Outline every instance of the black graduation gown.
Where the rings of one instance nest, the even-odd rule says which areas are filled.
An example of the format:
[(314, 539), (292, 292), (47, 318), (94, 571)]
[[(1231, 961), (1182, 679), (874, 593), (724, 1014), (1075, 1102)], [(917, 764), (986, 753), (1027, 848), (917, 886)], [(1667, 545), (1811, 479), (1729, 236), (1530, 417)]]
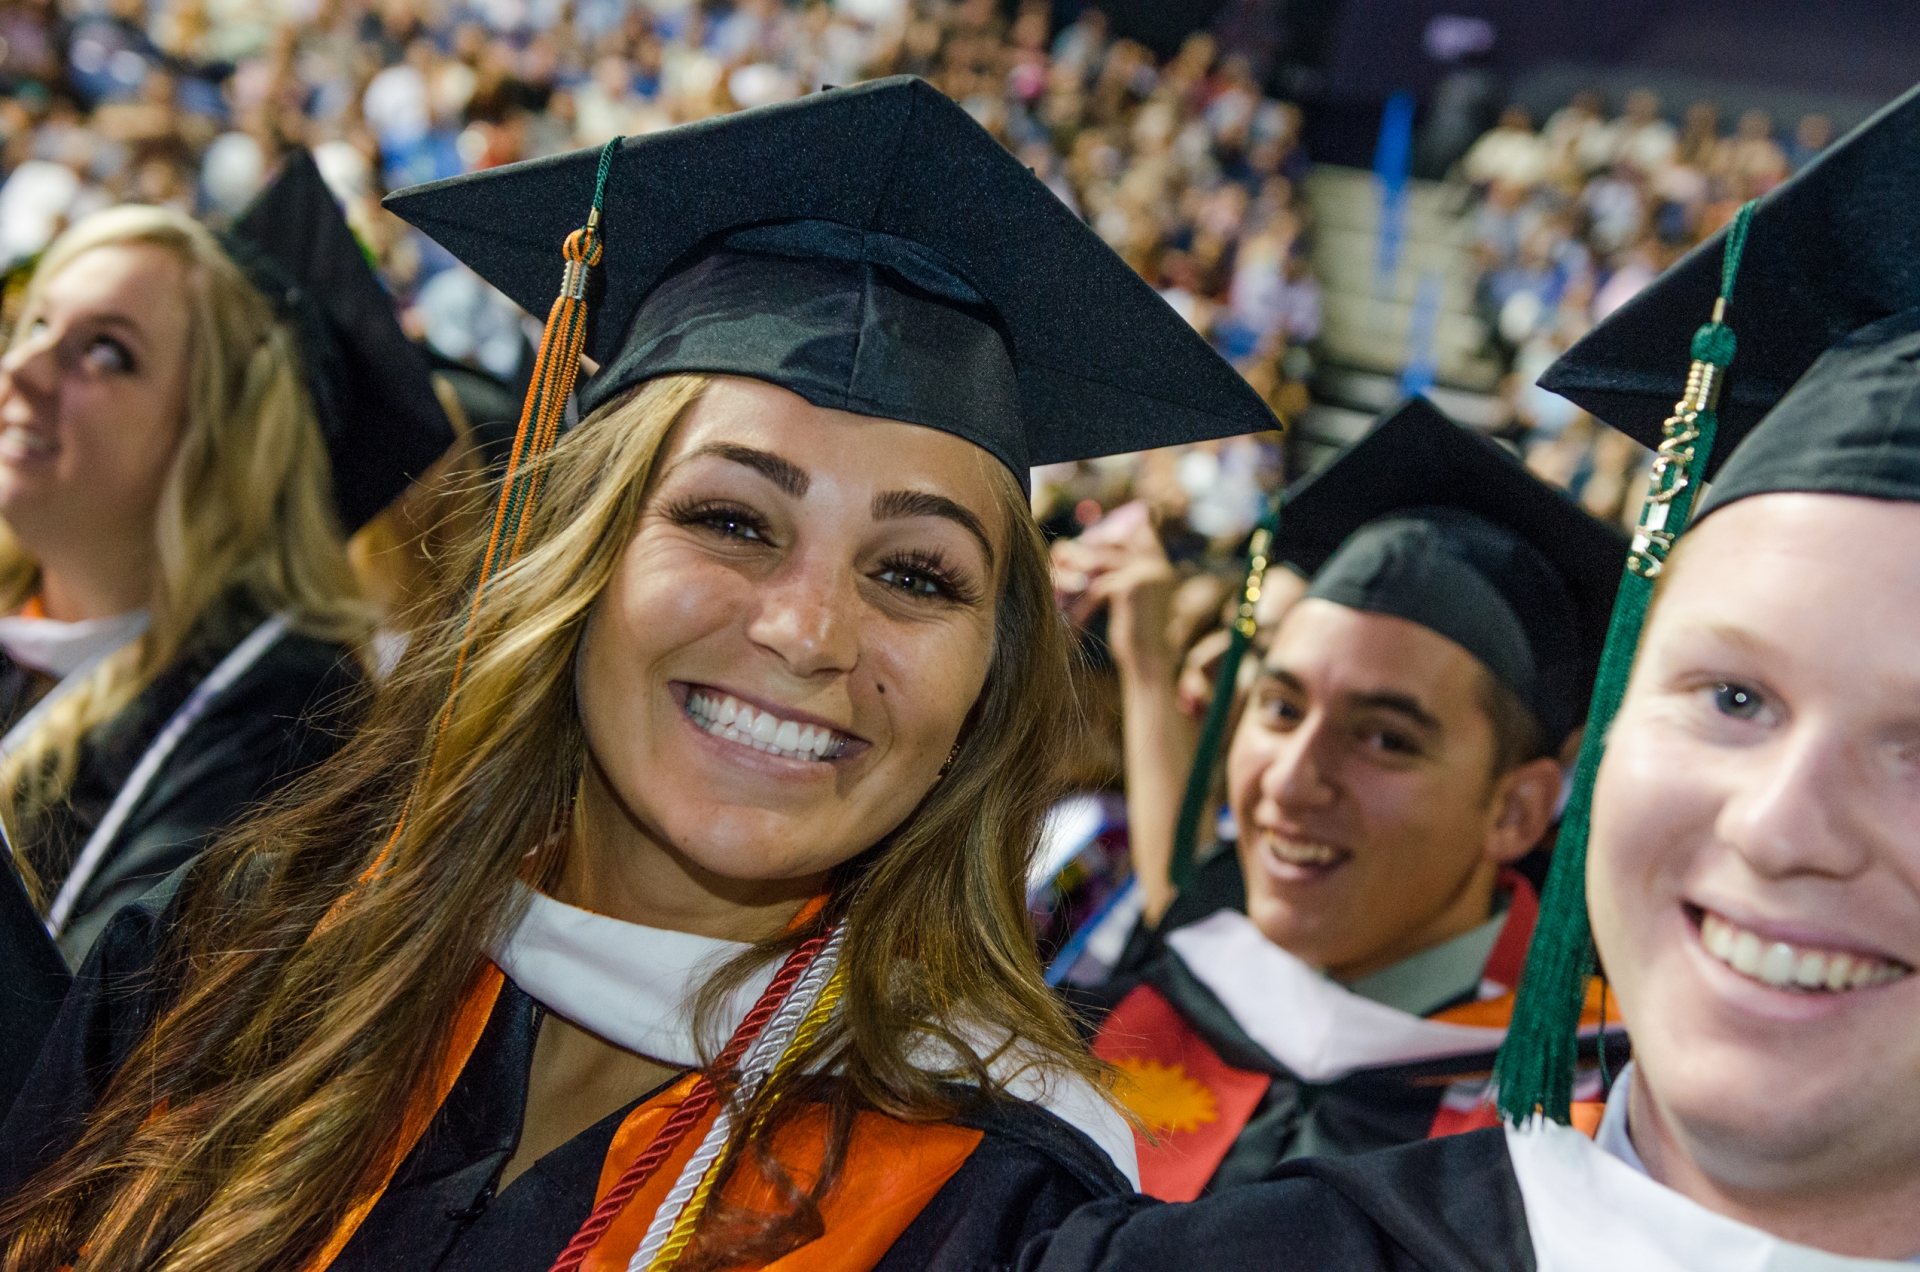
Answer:
[(0, 1018), (6, 1024), (0, 1031), (0, 1118), (4, 1118), (33, 1065), (70, 985), (71, 976), (10, 864), (0, 862)]
[(1501, 1129), (1490, 1129), (1411, 1144), (1355, 1158), (1310, 1158), (1284, 1164), (1263, 1180), (1188, 1203), (1159, 1203), (1143, 1197), (1108, 1199), (1084, 1206), (1047, 1237), (1029, 1244), (1011, 1264), (984, 1264), (980, 1267), (1025, 1272), (1164, 1272), (1170, 1268), (1201, 1266), (1215, 1272), (1535, 1272), (1524, 1207)]
[[(339, 645), (288, 631), (190, 727), (122, 825), (107, 856), (83, 889), (57, 943), (70, 964), (78, 965), (113, 913), (197, 854), (214, 834), (333, 752), (358, 720), (365, 677), (350, 652)], [(218, 605), (178, 658), (120, 713), (97, 727), (82, 744), (76, 775), (65, 803), (19, 828), (22, 849), (38, 871), (48, 896), (57, 891), (86, 842), (157, 735), (209, 673), (267, 617), (248, 604)], [(0, 731), (12, 726), (48, 688), (48, 679), (0, 655)]]
[[(331, 1268), (337, 1272), (544, 1272), (590, 1212), (606, 1152), (631, 1104), (549, 1153), (497, 1195), (494, 1184), (516, 1145), (542, 1009), (508, 980), (474, 1052), (434, 1122)], [(1045, 1111), (1012, 1101), (995, 1102), (957, 1120), (985, 1132), (979, 1146), (898, 1239), (875, 1272), (952, 1272), (1002, 1264), (1090, 1200), (1130, 1193), (1127, 1182), (1093, 1141)], [(15, 1191), (74, 1138), (84, 1116), (178, 982), (154, 957), (178, 877), (117, 914), (78, 975), (37, 1065), (0, 1132), (0, 1197)]]
[[(1108, 1015), (1139, 985), (1151, 986), (1226, 1065), (1270, 1078), (1263, 1096), (1205, 1185), (1202, 1195), (1261, 1179), (1280, 1163), (1307, 1156), (1343, 1157), (1413, 1143), (1436, 1132), (1436, 1119), (1451, 1092), (1463, 1102), (1480, 1094), (1490, 1076), (1498, 1050), (1368, 1067), (1324, 1083), (1301, 1079), (1247, 1034), (1228, 1009), (1167, 944), (1166, 935), (1225, 909), (1245, 911), (1244, 884), (1237, 857), (1230, 846), (1200, 865), (1193, 890), (1176, 898), (1157, 930), (1138, 924), (1112, 977), (1095, 987), (1062, 986), (1062, 992), (1087, 1040), (1095, 1039)], [(1607, 1064), (1617, 1073), (1631, 1056), (1624, 1033), (1609, 1031)], [(1598, 1039), (1583, 1036), (1578, 1053), (1583, 1067), (1598, 1066)], [(1436, 1008), (1434, 1014), (1475, 1001), (1471, 992)]]

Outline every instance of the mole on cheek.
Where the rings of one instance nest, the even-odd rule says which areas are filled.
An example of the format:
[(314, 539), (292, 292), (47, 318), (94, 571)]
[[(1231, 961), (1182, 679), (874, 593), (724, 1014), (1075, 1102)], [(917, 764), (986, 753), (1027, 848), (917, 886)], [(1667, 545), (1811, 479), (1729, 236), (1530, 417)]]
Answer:
[(880, 695), (884, 695), (886, 691), (884, 684), (876, 684), (877, 691)]

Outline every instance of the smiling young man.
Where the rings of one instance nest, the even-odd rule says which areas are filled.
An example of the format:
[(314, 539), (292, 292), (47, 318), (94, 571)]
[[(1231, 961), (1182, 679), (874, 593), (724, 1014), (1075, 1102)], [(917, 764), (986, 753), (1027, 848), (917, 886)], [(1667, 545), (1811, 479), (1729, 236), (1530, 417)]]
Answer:
[(1144, 1125), (1137, 1144), (1147, 1193), (1182, 1200), (1252, 1179), (1293, 1156), (1348, 1154), (1491, 1123), (1483, 1094), (1537, 908), (1530, 884), (1511, 866), (1537, 845), (1553, 820), (1564, 777), (1557, 755), (1579, 724), (1625, 549), (1625, 539), (1528, 474), (1512, 457), (1415, 398), (1288, 499), (1273, 553), (1312, 574), (1306, 594), (1279, 623), (1227, 756), (1228, 790), (1247, 905), (1184, 924), (1164, 923), (1161, 954), (1091, 996), (1104, 1015), (1093, 1049), (1127, 1074), (1122, 1093)]
[[(1635, 654), (1593, 781), (1585, 859), (1562, 857), (1531, 957), (1539, 978), (1582, 965), (1591, 939), (1635, 1042), (1635, 1061), (1616, 1081), (1593, 1140), (1563, 1124), (1567, 1082), (1542, 1062), (1572, 1036), (1571, 1008), (1530, 983), (1501, 1062), (1502, 1102), (1519, 1124), (1339, 1161), (1288, 1164), (1267, 1181), (1180, 1208), (1119, 1202), (1087, 1206), (1017, 1266), (1029, 1272), (1158, 1269), (1204, 1242), (1210, 1267), (1415, 1272), (1893, 1272), (1920, 1264), (1920, 741), (1920, 666), (1910, 634), (1920, 623), (1920, 279), (1920, 226), (1910, 209), (1920, 178), (1920, 90), (1914, 90), (1785, 184), (1572, 349), (1542, 381), (1646, 442), (1667, 438), (1678, 469), (1696, 444), (1730, 456), (1682, 480), (1713, 479), (1697, 518), (1662, 562), (1667, 504), (1654, 499), (1635, 545), (1635, 573), (1658, 580), (1643, 630), (1623, 603), (1623, 650), (1610, 650), (1598, 711)], [(1720, 320), (1695, 335), (1687, 388), (1657, 351), (1679, 349), (1717, 288), (1749, 322), (1721, 392), (1714, 392), (1732, 345)]]

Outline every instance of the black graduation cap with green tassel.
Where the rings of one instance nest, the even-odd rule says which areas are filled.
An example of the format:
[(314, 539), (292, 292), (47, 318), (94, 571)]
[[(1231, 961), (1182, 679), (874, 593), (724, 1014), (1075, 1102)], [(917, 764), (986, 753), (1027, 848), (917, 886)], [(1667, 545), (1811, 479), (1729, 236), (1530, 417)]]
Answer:
[(1591, 517), (1561, 491), (1542, 482), (1500, 445), (1453, 422), (1424, 398), (1413, 397), (1387, 412), (1368, 434), (1315, 474), (1292, 484), (1252, 536), (1250, 567), (1176, 828), (1172, 878), (1177, 889), (1191, 885), (1197, 833), (1231, 708), (1238, 668), (1246, 650), (1269, 562), (1283, 561), (1311, 579), (1306, 596), (1415, 622), (1459, 645), (1505, 686), (1531, 715), (1549, 754), (1579, 725), (1599, 660), (1628, 543), (1619, 529)]
[[(1609, 318), (1550, 367), (1540, 383), (1656, 449), (1648, 494), (1611, 625), (1575, 779), (1510, 1030), (1497, 1067), (1500, 1109), (1508, 1120), (1568, 1120), (1578, 1020), (1594, 958), (1584, 884), (1590, 799), (1608, 728), (1623, 696), (1655, 582), (1707, 477), (1716, 478), (1700, 515), (1747, 496), (1776, 491), (1815, 491), (1920, 502), (1920, 219), (1912, 211), (1920, 183), (1920, 88), (1904, 95), (1765, 198), (1743, 208), (1730, 224)], [(1711, 320), (1692, 335), (1692, 363), (1682, 384), (1675, 355), (1687, 329), (1711, 305)], [(1725, 317), (1737, 297), (1742, 326), (1739, 371), (1731, 374), (1736, 342)]]

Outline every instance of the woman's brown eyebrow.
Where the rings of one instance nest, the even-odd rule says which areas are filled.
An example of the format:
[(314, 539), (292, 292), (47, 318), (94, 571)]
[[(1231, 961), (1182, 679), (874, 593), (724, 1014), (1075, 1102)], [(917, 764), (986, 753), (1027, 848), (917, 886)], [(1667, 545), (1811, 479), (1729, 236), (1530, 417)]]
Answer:
[(790, 497), (803, 498), (810, 486), (810, 476), (805, 470), (775, 453), (737, 443), (716, 442), (702, 446), (687, 456), (682, 462), (704, 456), (712, 456), (745, 466), (759, 472)]
[(930, 492), (903, 490), (895, 490), (876, 495), (871, 506), (874, 520), (885, 520), (929, 516), (943, 518), (957, 523), (977, 540), (990, 568), (994, 565), (995, 555), (983, 523), (973, 512), (950, 498)]

